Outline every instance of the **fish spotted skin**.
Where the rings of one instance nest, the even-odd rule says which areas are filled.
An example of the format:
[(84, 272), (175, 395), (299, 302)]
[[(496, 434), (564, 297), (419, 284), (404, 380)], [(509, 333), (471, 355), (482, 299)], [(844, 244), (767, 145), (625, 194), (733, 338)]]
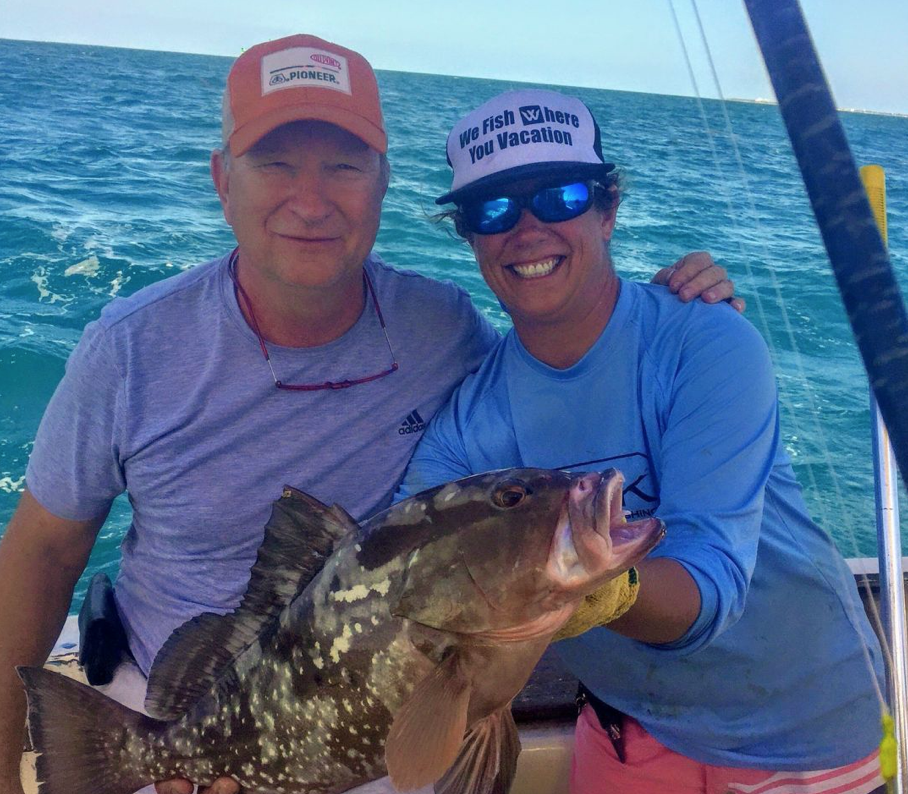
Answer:
[[(126, 794), (153, 781), (182, 776), (206, 786), (223, 775), (234, 777), (246, 791), (264, 794), (336, 793), (391, 773), (395, 784), (407, 789), (442, 779), (441, 788), (466, 785), (476, 794), (490, 791), (499, 772), (508, 788), (519, 746), (508, 709), (553, 635), (587, 594), (637, 561), (662, 537), (658, 520), (642, 521), (639, 532), (610, 568), (607, 551), (596, 560), (597, 572), (584, 579), (582, 564), (567, 583), (552, 575), (552, 557), (564, 554), (555, 532), (604, 534), (606, 547), (613, 499), (602, 496), (620, 474), (575, 475), (539, 469), (514, 469), (478, 475), (427, 491), (390, 508), (357, 527), (347, 515), (289, 488), (277, 504), (243, 604), (232, 616), (201, 615), (177, 631), (158, 656), (149, 681), (148, 717), (132, 712), (91, 689), (40, 669), (19, 669), (29, 696), (29, 720), (43, 794)], [(288, 561), (288, 548), (308, 534), (321, 536), (322, 549), (296, 571)], [(623, 526), (622, 537), (633, 537), (632, 525)], [(481, 737), (482, 741), (464, 742), (465, 733)], [(280, 506), (288, 518), (274, 518)]]

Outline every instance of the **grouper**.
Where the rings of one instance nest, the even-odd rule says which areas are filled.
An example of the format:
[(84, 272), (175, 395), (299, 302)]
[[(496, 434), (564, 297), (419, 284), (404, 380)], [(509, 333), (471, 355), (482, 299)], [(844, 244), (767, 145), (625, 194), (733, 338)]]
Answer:
[(622, 511), (622, 476), (617, 472), (573, 474), (542, 469), (508, 469), (465, 478), (418, 494), (358, 525), (348, 514), (289, 487), (275, 504), (241, 605), (228, 615), (203, 614), (175, 630), (156, 658), (149, 676), (145, 715), (127, 709), (92, 688), (41, 668), (18, 668), (27, 691), (29, 727), (42, 794), (128, 794), (156, 780), (184, 777), (206, 786), (219, 776), (233, 776), (246, 792), (335, 794), (387, 774), (401, 792), (432, 783), (442, 794), (507, 794), (514, 775), (520, 740), (509, 707), (552, 638), (586, 596), (639, 561), (661, 538), (664, 528), (657, 518), (627, 524)]

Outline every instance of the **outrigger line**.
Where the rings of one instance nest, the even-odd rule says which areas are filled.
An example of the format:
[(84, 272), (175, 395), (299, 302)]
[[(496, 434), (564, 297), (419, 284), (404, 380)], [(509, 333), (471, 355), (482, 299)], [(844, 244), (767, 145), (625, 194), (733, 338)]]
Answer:
[(908, 386), (908, 315), (835, 106), (797, 0), (744, 0), (765, 62), (856, 341), (890, 435), (903, 481), (908, 482)]
[[(902, 410), (908, 403), (908, 318), (886, 249), (848, 145), (837, 111), (797, 0), (744, 0), (773, 87), (868, 377), (888, 431), (903, 481), (908, 482), (908, 411)], [(888, 712), (883, 714), (883, 740), (880, 747), (881, 770), (891, 792), (895, 780), (902, 786), (907, 775), (905, 746), (905, 704), (892, 691), (902, 747), (897, 749), (894, 735), (896, 726)], [(888, 586), (898, 588), (900, 606), (902, 585), (901, 577)], [(899, 671), (890, 670), (890, 680), (895, 684)], [(880, 560), (881, 576), (886, 561)]]

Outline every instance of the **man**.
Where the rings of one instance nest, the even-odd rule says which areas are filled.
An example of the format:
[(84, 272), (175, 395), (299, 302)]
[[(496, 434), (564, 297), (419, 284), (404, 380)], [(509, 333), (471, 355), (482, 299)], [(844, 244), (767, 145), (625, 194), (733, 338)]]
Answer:
[[(549, 91), (528, 90), (502, 93), (458, 122), (448, 138), (447, 155), (453, 170), (452, 190), (437, 201), (455, 203), (454, 220), (475, 254), (485, 280), (510, 312), (515, 326), (434, 419), (416, 450), (402, 486), (403, 495), (483, 470), (514, 466), (584, 469), (619, 468), (625, 476), (624, 507), (634, 517), (656, 514), (667, 523), (666, 539), (639, 567), (639, 576), (600, 591), (561, 631), (560, 655), (584, 685), (589, 703), (578, 720), (572, 778), (574, 794), (832, 791), (865, 794), (881, 785), (875, 750), (879, 739), (881, 651), (862, 610), (849, 570), (826, 535), (810, 521), (780, 439), (776, 388), (766, 346), (751, 325), (731, 311), (704, 311), (701, 304), (682, 305), (660, 288), (620, 280), (608, 251), (620, 198), (613, 166), (603, 160), (597, 123), (577, 99)], [(504, 119), (504, 129), (483, 136), (481, 122), (487, 118)], [(467, 140), (487, 154), (479, 161), (461, 143)]]
[[(243, 594), (272, 503), (286, 482), (362, 517), (388, 505), (425, 423), (495, 343), (497, 335), (459, 288), (393, 269), (372, 252), (389, 177), (386, 137), (375, 76), (363, 56), (312, 36), (298, 35), (252, 47), (237, 60), (229, 73), (223, 111), (223, 148), (211, 155), (212, 176), (227, 220), (237, 237), (236, 251), (110, 304), (86, 329), (41, 425), (26, 475), (27, 489), (0, 545), (0, 782), (3, 792), (17, 792), (24, 703), (13, 666), (42, 664), (61, 628), (77, 581), (114, 498), (128, 488), (134, 517), (124, 543), (115, 599), (139, 672), (126, 667), (114, 681), (114, 694), (135, 708), (143, 703), (145, 678), (160, 647), (174, 629), (196, 614), (232, 610)], [(686, 274), (688, 290), (718, 283), (718, 299), (731, 294), (723, 272), (701, 257)]]

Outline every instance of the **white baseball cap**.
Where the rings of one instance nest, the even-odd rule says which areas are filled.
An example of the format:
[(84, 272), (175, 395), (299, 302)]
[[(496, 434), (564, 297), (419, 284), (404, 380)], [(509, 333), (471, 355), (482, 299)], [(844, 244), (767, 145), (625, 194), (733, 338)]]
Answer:
[(470, 113), (454, 126), (447, 140), (447, 159), (454, 172), (450, 191), (436, 200), (436, 204), (455, 203), (468, 196), (492, 191), (498, 186), (518, 179), (549, 175), (594, 179), (603, 178), (616, 167), (603, 161), (599, 127), (586, 105), (577, 98), (540, 88), (503, 92)]

